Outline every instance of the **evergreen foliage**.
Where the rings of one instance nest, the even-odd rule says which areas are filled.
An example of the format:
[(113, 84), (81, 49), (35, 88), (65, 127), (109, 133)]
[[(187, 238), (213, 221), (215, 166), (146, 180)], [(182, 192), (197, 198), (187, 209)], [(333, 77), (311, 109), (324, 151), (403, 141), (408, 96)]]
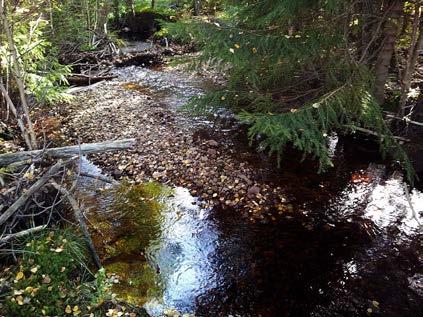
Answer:
[[(13, 26), (13, 39), (17, 51), (18, 57), (17, 63), (20, 63), (20, 69), (24, 70), (23, 79), (28, 90), (35, 98), (38, 102), (42, 103), (51, 104), (55, 102), (64, 100), (68, 98), (64, 93), (62, 85), (67, 83), (66, 76), (70, 74), (70, 67), (62, 65), (59, 62), (53, 45), (46, 35), (50, 30), (49, 22), (38, 12), (22, 8), (14, 9), (10, 7), (8, 18)], [(5, 35), (0, 35), (0, 74), (5, 74), (5, 77), (9, 77), (12, 66), (12, 59), (8, 42)]]
[(351, 1), (327, 0), (276, 0), (234, 1), (226, 0), (225, 13), (216, 18), (188, 19), (175, 24), (167, 24), (166, 28), (179, 40), (195, 43), (202, 52), (198, 62), (210, 62), (228, 75), (227, 85), (224, 89), (207, 95), (193, 103), (198, 107), (223, 104), (238, 113), (241, 120), (250, 124), (249, 136), (252, 141), (258, 136), (262, 137), (261, 146), (281, 158), (286, 145), (290, 145), (320, 160), (320, 171), (332, 166), (327, 137), (332, 132), (353, 132), (358, 127), (369, 129), (379, 134), (382, 153), (389, 153), (409, 167), (409, 163), (404, 152), (400, 149), (384, 122), (381, 109), (372, 94), (374, 82), (370, 67), (359, 62), (351, 34), (355, 29), (357, 21), (353, 19)]

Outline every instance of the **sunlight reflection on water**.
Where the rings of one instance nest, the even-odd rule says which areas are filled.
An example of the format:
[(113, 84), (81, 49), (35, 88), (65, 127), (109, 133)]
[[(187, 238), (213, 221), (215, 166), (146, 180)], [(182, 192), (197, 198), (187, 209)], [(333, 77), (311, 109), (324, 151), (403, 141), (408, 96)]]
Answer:
[[(406, 235), (411, 235), (416, 234), (422, 223), (423, 225), (423, 219), (419, 212), (423, 209), (423, 194), (415, 190), (412, 191), (409, 201), (405, 192), (406, 188), (401, 175), (395, 174), (382, 184), (378, 184), (373, 191), (370, 197), (370, 202), (364, 212), (364, 216), (372, 220), (377, 227), (385, 229), (391, 226), (396, 226), (400, 231)], [(411, 202), (413, 209), (409, 206)]]
[(145, 308), (154, 316), (160, 316), (165, 307), (172, 307), (184, 312), (188, 312), (195, 309), (195, 301), (198, 296), (217, 286), (217, 274), (216, 269), (208, 259), (213, 257), (219, 236), (213, 223), (207, 219), (207, 210), (201, 209), (195, 204), (195, 200), (186, 189), (177, 187), (167, 203), (168, 207), (163, 215), (162, 230), (157, 240), (153, 242), (147, 250), (147, 256), (151, 264), (159, 268), (160, 272), (159, 282), (161, 287), (164, 291), (162, 299), (152, 298), (145, 304)]

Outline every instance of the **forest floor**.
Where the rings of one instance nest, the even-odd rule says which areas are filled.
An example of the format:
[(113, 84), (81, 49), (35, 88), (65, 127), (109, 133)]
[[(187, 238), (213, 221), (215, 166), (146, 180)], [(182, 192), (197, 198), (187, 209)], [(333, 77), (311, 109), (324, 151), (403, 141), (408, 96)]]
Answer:
[(282, 189), (266, 179), (264, 170), (253, 163), (257, 158), (247, 146), (236, 146), (236, 133), (233, 126), (225, 130), (222, 124), (214, 124), (201, 118), (190, 117), (179, 111), (179, 106), (187, 101), (187, 96), (201, 93), (201, 86), (207, 84), (205, 78), (166, 66), (159, 69), (143, 69), (131, 66), (117, 69), (118, 79), (100, 83), (93, 88), (76, 93), (76, 97), (69, 105), (57, 107), (54, 111), (61, 113), (61, 132), (68, 143), (83, 142), (98, 142), (108, 140), (127, 138), (137, 138), (136, 148), (117, 154), (105, 153), (92, 158), (94, 163), (99, 166), (107, 173), (118, 179), (125, 179), (137, 183), (152, 180), (167, 184), (188, 188), (193, 196), (201, 198), (202, 207), (229, 206), (240, 210), (243, 215), (253, 220), (275, 220), (275, 213), (282, 213), (290, 208)]

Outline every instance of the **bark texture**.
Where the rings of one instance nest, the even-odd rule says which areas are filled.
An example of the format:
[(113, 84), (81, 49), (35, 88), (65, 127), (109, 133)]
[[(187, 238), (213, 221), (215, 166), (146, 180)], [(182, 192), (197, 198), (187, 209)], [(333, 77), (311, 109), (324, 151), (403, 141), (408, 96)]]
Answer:
[(89, 154), (126, 149), (132, 147), (135, 143), (135, 139), (125, 139), (123, 140), (109, 141), (98, 143), (81, 144), (81, 145), (63, 147), (57, 148), (53, 148), (42, 150), (26, 151), (22, 152), (10, 153), (0, 155), (0, 167), (7, 166), (13, 163), (21, 161), (30, 160), (43, 155), (54, 158), (61, 158), (68, 157), (74, 155), (85, 154)]
[(385, 97), (385, 85), (387, 81), (389, 73), (389, 67), (395, 48), (396, 41), (400, 30), (400, 21), (403, 11), (404, 2), (399, 0), (395, 0), (391, 1), (386, 1), (384, 7), (384, 11), (387, 10), (386, 19), (383, 29), (383, 39), (381, 48), (376, 62), (374, 71), (375, 77), (375, 83), (374, 94), (379, 103), (383, 104)]

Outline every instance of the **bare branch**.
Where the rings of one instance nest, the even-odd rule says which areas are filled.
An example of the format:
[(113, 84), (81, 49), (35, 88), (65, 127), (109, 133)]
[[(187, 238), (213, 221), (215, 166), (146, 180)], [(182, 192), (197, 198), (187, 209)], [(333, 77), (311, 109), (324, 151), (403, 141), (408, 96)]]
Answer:
[(95, 249), (94, 245), (90, 236), (89, 231), (84, 219), (83, 213), (76, 199), (72, 196), (70, 192), (63, 187), (58, 184), (52, 180), (51, 185), (63, 195), (67, 199), (73, 210), (74, 216), (79, 223), (80, 228), (84, 236), (85, 241), (93, 259), (94, 263), (98, 269), (102, 267), (99, 257)]
[(5, 235), (5, 236), (0, 239), (0, 245), (4, 244), (8, 242), (13, 239), (16, 239), (35, 233), (43, 230), (47, 227), (44, 225), (40, 225), (42, 226), (39, 226), (28, 229), (12, 234)]
[(4, 213), (0, 215), (0, 226), (4, 224), (10, 217), (26, 203), (30, 197), (47, 183), (49, 179), (56, 175), (64, 165), (68, 163), (69, 161), (66, 162), (60, 161), (54, 165), (36, 182), (15, 201)]

